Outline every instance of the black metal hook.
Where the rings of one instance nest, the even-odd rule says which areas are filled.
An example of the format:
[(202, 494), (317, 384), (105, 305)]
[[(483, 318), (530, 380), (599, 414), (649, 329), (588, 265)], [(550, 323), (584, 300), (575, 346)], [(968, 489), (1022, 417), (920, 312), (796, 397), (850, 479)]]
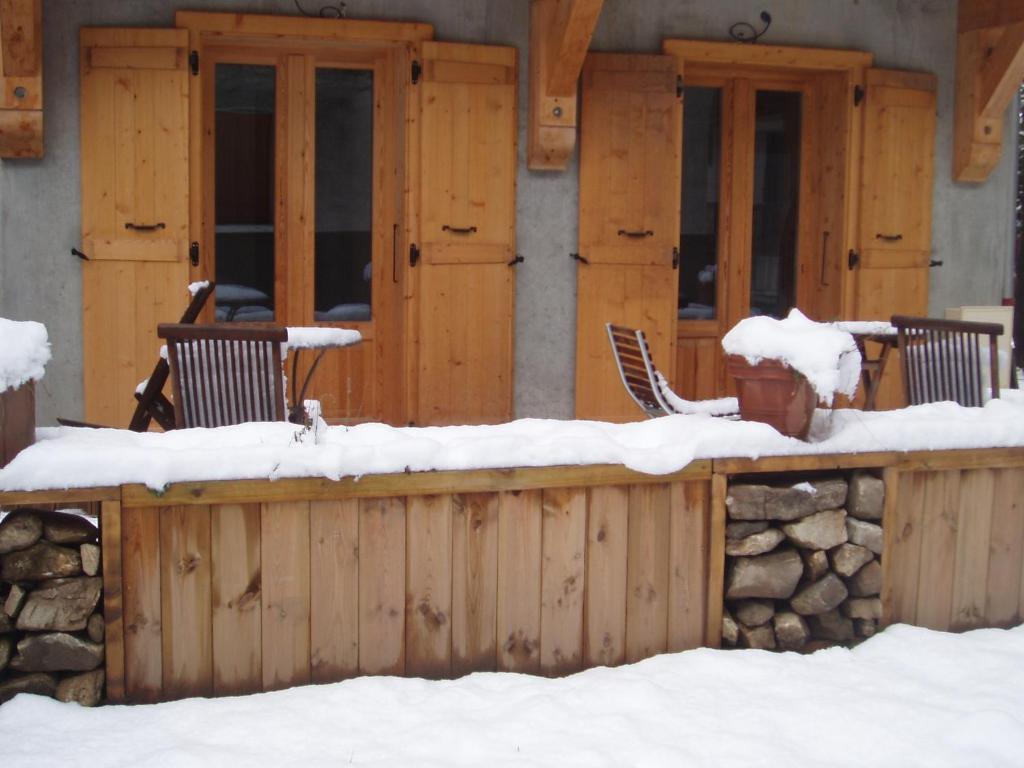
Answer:
[(87, 261), (89, 260), (89, 257), (84, 253), (76, 248), (72, 247), (70, 250), (70, 254), (82, 260)]
[(589, 260), (585, 257), (582, 256), (578, 253), (570, 253), (570, 258), (582, 263), (583, 264), (590, 264)]
[(512, 260), (507, 263), (508, 266), (513, 266), (517, 264), (517, 263), (521, 263), (525, 261), (524, 257), (520, 254), (516, 254)]

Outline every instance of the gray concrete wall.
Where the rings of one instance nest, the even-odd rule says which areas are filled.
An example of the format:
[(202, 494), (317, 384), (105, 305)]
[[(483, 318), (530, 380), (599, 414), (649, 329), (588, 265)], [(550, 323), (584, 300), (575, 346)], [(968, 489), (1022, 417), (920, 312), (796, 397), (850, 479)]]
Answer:
[[(764, 42), (867, 50), (875, 54), (877, 66), (933, 71), (939, 78), (933, 241), (936, 258), (946, 262), (931, 277), (931, 314), (949, 305), (994, 303), (1009, 294), (1014, 174), (1012, 146), (1005, 149), (1001, 164), (986, 184), (977, 187), (954, 184), (950, 179), (957, 0), (606, 0), (591, 47), (605, 51), (658, 52), (663, 37), (726, 40), (733, 21), (756, 21), (763, 8), (775, 18)], [(40, 161), (0, 161), (0, 316), (43, 321), (49, 329), (55, 356), (38, 391), (40, 423), (51, 423), (58, 413), (72, 417), (81, 415), (80, 266), (67, 252), (80, 236), (78, 129), (78, 28), (85, 25), (170, 26), (177, 8), (294, 14), (293, 0), (44, 0), (46, 158)], [(568, 254), (575, 250), (577, 233), (577, 169), (575, 160), (564, 173), (527, 172), (524, 161), (527, 81), (528, 0), (349, 0), (349, 16), (361, 18), (406, 19), (433, 23), (439, 40), (516, 45), (520, 52), (520, 159), (517, 194), (517, 250), (527, 258), (518, 268), (516, 334), (516, 415), (563, 418), (572, 416), (575, 319), (575, 267)], [(322, 3), (302, 0), (308, 10), (319, 8)], [(1014, 136), (1007, 114), (1007, 136)]]

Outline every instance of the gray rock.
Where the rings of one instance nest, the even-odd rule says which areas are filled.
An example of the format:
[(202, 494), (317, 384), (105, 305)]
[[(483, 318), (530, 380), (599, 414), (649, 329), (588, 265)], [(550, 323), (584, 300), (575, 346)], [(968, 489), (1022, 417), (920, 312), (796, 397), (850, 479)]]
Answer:
[(57, 511), (42, 513), (43, 531), (43, 537), (53, 543), (63, 545), (75, 545), (98, 540), (98, 530), (94, 524), (84, 516), (77, 514)]
[(103, 616), (98, 613), (94, 613), (89, 617), (86, 628), (89, 637), (93, 642), (100, 643), (105, 641), (105, 621)]
[(810, 630), (804, 618), (794, 612), (779, 612), (773, 618), (775, 636), (779, 647), (784, 650), (800, 650), (810, 638)]
[(882, 604), (880, 598), (852, 598), (846, 601), (842, 606), (844, 614), (852, 619), (865, 619), (880, 620), (882, 616)]
[(0, 636), (0, 674), (6, 668), (12, 656), (14, 648), (14, 638), (10, 636)]
[(729, 517), (734, 520), (751, 521), (773, 520), (790, 521), (813, 513), (816, 509), (812, 493), (805, 489), (790, 487), (777, 488), (765, 485), (751, 484), (736, 484), (729, 487), (726, 501)]
[(729, 486), (725, 502), (730, 519), (744, 521), (761, 521), (765, 520), (764, 508), (765, 504), (765, 497), (768, 487), (763, 485), (733, 484)]
[(820, 550), (801, 550), (800, 553), (804, 563), (805, 576), (812, 581), (816, 581), (822, 577), (828, 570), (829, 566), (827, 552)]
[(741, 644), (747, 648), (769, 650), (774, 650), (776, 647), (776, 639), (771, 624), (769, 623), (755, 627), (748, 627), (741, 624), (739, 628)]
[(860, 598), (865, 597), (871, 597), (879, 595), (882, 587), (882, 570), (880, 564), (877, 560), (873, 560), (863, 567), (851, 578), (846, 582), (851, 596)]
[(14, 628), (14, 621), (5, 613), (0, 610), (0, 635), (13, 632)]
[(736, 558), (729, 574), (726, 591), (726, 599), (746, 598), (774, 598), (787, 599), (792, 595), (803, 572), (803, 566), (799, 555), (792, 548), (759, 556)]
[(831, 611), (840, 605), (848, 597), (848, 590), (842, 581), (834, 574), (829, 572), (821, 579), (801, 589), (790, 601), (793, 610), (804, 616), (817, 615)]
[(42, 522), (36, 513), (28, 510), (19, 510), (9, 514), (0, 523), (0, 554), (4, 554), (22, 549), (26, 549), (34, 544), (41, 538), (43, 531)]
[(2, 556), (0, 568), (0, 578), (9, 581), (26, 581), (75, 576), (81, 573), (81, 558), (77, 551), (54, 545), (46, 541), (39, 541), (27, 549), (12, 552)]
[(31, 592), (17, 622), (17, 628), (21, 630), (38, 631), (78, 631), (86, 628), (88, 620), (98, 603), (102, 589), (102, 579), (98, 577), (79, 577), (49, 581)]
[(867, 548), (877, 555), (881, 555), (883, 550), (883, 530), (881, 526), (873, 523), (866, 522), (847, 516), (846, 523), (849, 541), (853, 543)]
[(852, 576), (866, 564), (874, 559), (874, 555), (868, 548), (855, 544), (845, 543), (831, 552), (832, 569), (839, 575), (847, 578)]
[(775, 612), (774, 604), (771, 600), (753, 599), (739, 601), (733, 605), (733, 611), (738, 621), (749, 627), (760, 626), (770, 621)]
[(736, 621), (727, 610), (723, 612), (722, 627), (722, 640), (723, 644), (729, 647), (735, 647), (739, 641), (739, 627)]
[(883, 480), (866, 473), (859, 473), (851, 479), (847, 507), (849, 514), (862, 520), (881, 521), (883, 515), (885, 490)]
[(768, 521), (752, 522), (731, 522), (726, 525), (726, 539), (742, 539), (754, 534), (759, 533), (767, 529), (768, 525)]
[(55, 698), (65, 703), (74, 702), (82, 706), (93, 707), (100, 703), (105, 679), (104, 669), (98, 669), (93, 671), (64, 678), (58, 684), (55, 693)]
[(99, 573), (101, 554), (100, 548), (97, 544), (91, 543), (84, 543), (80, 545), (80, 556), (84, 573), (89, 576), (95, 576)]
[(13, 676), (0, 682), (0, 704), (4, 703), (20, 693), (26, 693), (52, 697), (56, 690), (57, 680), (54, 675), (42, 673), (36, 673), (27, 675)]
[(741, 539), (726, 541), (725, 550), (726, 554), (733, 557), (762, 555), (774, 549), (786, 538), (781, 530), (774, 528), (769, 528), (759, 533), (756, 533)]
[(810, 617), (809, 622), (812, 636), (819, 639), (837, 642), (846, 642), (852, 640), (854, 636), (854, 628), (851, 620), (843, 616), (837, 611), (830, 611), (825, 613)]
[(11, 618), (15, 618), (20, 610), (28, 593), (27, 590), (18, 584), (12, 584), (3, 608), (3, 612)]
[(845, 524), (846, 514), (843, 509), (833, 509), (814, 513), (797, 521), (785, 524), (782, 528), (789, 540), (799, 547), (804, 549), (823, 550), (829, 549), (847, 541), (847, 532)]
[(876, 621), (868, 619), (855, 619), (853, 623), (856, 636), (865, 638), (869, 638), (875, 635), (878, 630), (878, 624)]
[(841, 478), (831, 478), (810, 482), (816, 491), (812, 496), (816, 510), (821, 511), (841, 508), (845, 506), (848, 489), (847, 482)]
[(60, 632), (27, 635), (17, 643), (17, 654), (10, 662), (10, 669), (28, 672), (72, 671), (90, 671), (100, 666), (104, 657), (104, 646), (84, 640), (69, 634)]

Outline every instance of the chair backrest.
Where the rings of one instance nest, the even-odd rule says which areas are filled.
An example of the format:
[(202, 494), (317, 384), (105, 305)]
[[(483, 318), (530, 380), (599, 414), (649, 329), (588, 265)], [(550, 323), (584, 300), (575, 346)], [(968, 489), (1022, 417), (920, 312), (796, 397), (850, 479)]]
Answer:
[(982, 377), (985, 353), (981, 338), (987, 336), (988, 378), (994, 398), (999, 396), (998, 352), (996, 338), (1004, 332), (1001, 324), (902, 316), (896, 315), (890, 320), (897, 331), (904, 387), (909, 405), (951, 400), (965, 406), (982, 406), (986, 400)]
[(647, 343), (643, 331), (606, 323), (606, 328), (620, 376), (625, 387), (630, 396), (644, 412), (651, 418), (672, 414), (676, 411), (665, 401), (658, 386), (656, 369), (652, 361)]
[(282, 327), (256, 327), (233, 324), (194, 325), (184, 324), (162, 324), (158, 326), (158, 336), (166, 340), (175, 400), (175, 417), (178, 428), (223, 426), (253, 421), (283, 421), (287, 419), (284, 395), (281, 346), (287, 339), (287, 330)]

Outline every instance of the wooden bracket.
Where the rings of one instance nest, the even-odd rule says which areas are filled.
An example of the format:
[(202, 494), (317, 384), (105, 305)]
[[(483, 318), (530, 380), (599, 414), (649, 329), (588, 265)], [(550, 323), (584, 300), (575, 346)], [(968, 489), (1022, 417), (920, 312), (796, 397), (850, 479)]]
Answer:
[(577, 122), (577, 83), (603, 0), (531, 0), (530, 30), (529, 122), (527, 159), (529, 168), (535, 170), (565, 170), (575, 146)]
[(960, 0), (958, 32), (953, 175), (957, 182), (984, 182), (1000, 160), (1005, 112), (1024, 76), (1024, 5), (1017, 0)]
[(38, 158), (43, 156), (42, 29), (41, 15), (42, 0), (0, 0), (0, 158)]

